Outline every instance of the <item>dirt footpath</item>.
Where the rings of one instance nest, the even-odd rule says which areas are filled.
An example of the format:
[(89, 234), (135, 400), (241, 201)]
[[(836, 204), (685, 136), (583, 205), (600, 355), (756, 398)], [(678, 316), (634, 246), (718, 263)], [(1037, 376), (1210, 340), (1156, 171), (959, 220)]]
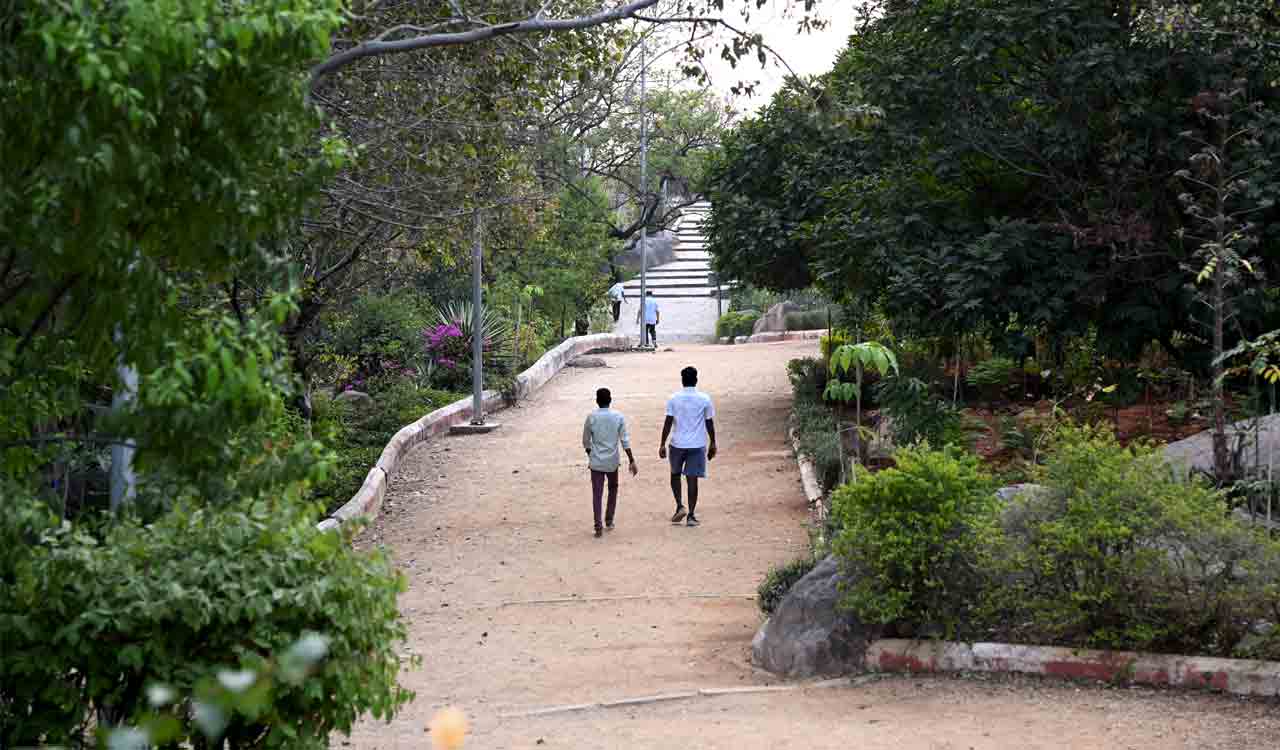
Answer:
[[(814, 342), (724, 347), (676, 346), (674, 352), (608, 355), (606, 369), (567, 369), (521, 407), (496, 414), (503, 427), (490, 435), (442, 439), (422, 446), (405, 460), (393, 483), (383, 515), (360, 544), (388, 546), (410, 585), (400, 604), (410, 630), (409, 648), (423, 663), (401, 679), (418, 696), (392, 724), (366, 723), (350, 740), (359, 748), (426, 748), (425, 724), (439, 707), (457, 705), (471, 717), (473, 729), (467, 748), (882, 748), (957, 748), (1270, 747), (1280, 745), (1280, 719), (1274, 706), (1137, 691), (1107, 692), (1032, 683), (894, 679), (866, 685), (768, 694), (705, 696), (673, 702), (529, 717), (515, 715), (544, 707), (604, 702), (685, 690), (778, 684), (749, 664), (749, 643), (760, 622), (753, 591), (769, 567), (803, 553), (807, 543), (805, 504), (785, 435), (790, 392), (784, 365), (788, 359), (815, 353)], [(699, 494), (699, 529), (672, 525), (667, 466), (657, 456), (665, 399), (679, 387), (679, 370), (690, 363), (700, 369), (700, 386), (715, 400), (720, 451)], [(593, 538), (588, 473), (580, 442), (582, 423), (600, 386), (612, 388), (615, 407), (627, 415), (641, 475), (623, 478), (615, 532)]]

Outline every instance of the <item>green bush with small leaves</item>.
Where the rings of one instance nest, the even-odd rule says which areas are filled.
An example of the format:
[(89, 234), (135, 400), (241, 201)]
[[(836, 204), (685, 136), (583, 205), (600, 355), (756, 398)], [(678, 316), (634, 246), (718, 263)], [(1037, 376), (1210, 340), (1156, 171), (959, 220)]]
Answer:
[(929, 384), (917, 378), (900, 376), (884, 379), (877, 384), (875, 390), (876, 400), (890, 418), (892, 435), (895, 445), (906, 446), (922, 441), (937, 446), (952, 444), (963, 445), (967, 440), (963, 415), (951, 402), (934, 393)]
[[(161, 684), (187, 695), (219, 668), (262, 672), (271, 656), (285, 651), (304, 633), (318, 633), (327, 640), (327, 658), (303, 684), (277, 686), (273, 701), (256, 714), (228, 717), (223, 735), (233, 748), (326, 748), (332, 731), (349, 732), (362, 714), (387, 719), (412, 696), (396, 684), (405, 633), (396, 604), (404, 583), (384, 554), (356, 551), (341, 533), (316, 531), (314, 511), (289, 503), (247, 503), (215, 510), (179, 508), (146, 525), (124, 516), (98, 529), (60, 524), (40, 501), (6, 492), (7, 511), (0, 513), (0, 605), (0, 747), (82, 745), (97, 726), (132, 724), (152, 710), (147, 688)], [(168, 711), (186, 736), (202, 747), (194, 727), (202, 718), (188, 701)]]
[(899, 450), (895, 467), (859, 477), (836, 490), (831, 507), (841, 529), (832, 546), (848, 576), (841, 603), (867, 622), (886, 624), (900, 621), (942, 629), (953, 635), (969, 620), (969, 609), (984, 580), (979, 565), (979, 550), (995, 517), (996, 503), (991, 479), (980, 469), (977, 457), (949, 446), (937, 451), (923, 445)]
[(816, 562), (812, 556), (808, 556), (771, 568), (768, 572), (765, 579), (759, 586), (757, 592), (757, 600), (760, 610), (767, 615), (771, 615), (794, 584), (815, 568)]
[(1047, 490), (1020, 494), (1003, 513), (1002, 533), (988, 538), (987, 565), (991, 578), (984, 598), (985, 622), (1001, 637), (1021, 642), (1047, 642), (1092, 647), (1235, 656), (1249, 635), (1251, 623), (1276, 622), (1280, 612), (1280, 544), (1231, 516), (1223, 497), (1208, 484), (1177, 477), (1153, 446), (1122, 447), (1107, 427), (1063, 425), (1058, 431), (1047, 460), (1035, 477)]
[(750, 336), (753, 332), (754, 325), (760, 317), (760, 313), (753, 310), (744, 310), (742, 311), (732, 311), (724, 314), (717, 320), (716, 329), (717, 336), (721, 338), (732, 338), (740, 336)]
[(829, 328), (829, 312), (825, 309), (819, 309), (787, 313), (784, 319), (786, 330), (791, 331), (800, 331), (821, 330)]

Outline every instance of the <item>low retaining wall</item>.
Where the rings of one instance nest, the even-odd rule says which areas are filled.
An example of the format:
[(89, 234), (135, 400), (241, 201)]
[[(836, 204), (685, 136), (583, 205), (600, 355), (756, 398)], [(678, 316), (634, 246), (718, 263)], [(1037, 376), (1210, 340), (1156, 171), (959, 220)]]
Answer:
[(802, 486), (810, 511), (811, 518), (817, 534), (817, 544), (820, 546), (825, 543), (825, 536), (827, 511), (823, 490), (817, 476), (816, 466), (811, 458), (801, 453), (798, 432), (793, 428), (790, 432), (791, 441), (798, 465)]
[(1064, 678), (1091, 679), (1119, 683), (1171, 687), (1206, 688), (1237, 695), (1280, 696), (1280, 662), (1089, 650), (1041, 646), (1023, 646), (995, 643), (966, 644), (953, 642), (882, 639), (871, 643), (866, 653), (865, 669), (870, 672), (898, 672), (921, 673), (958, 672), (1019, 673)]
[(777, 332), (764, 332), (747, 336), (738, 336), (730, 342), (727, 337), (719, 339), (720, 343), (733, 343), (737, 344), (752, 343), (774, 343), (786, 341), (809, 340), (817, 340), (828, 334), (828, 329), (813, 330)]
[[(404, 456), (420, 443), (448, 431), (450, 427), (471, 420), (473, 399), (469, 397), (436, 410), (399, 430), (389, 441), (356, 494), (329, 517), (318, 524), (320, 530), (334, 529), (343, 523), (359, 516), (376, 517), (380, 512), (391, 476)], [(544, 385), (571, 360), (589, 351), (601, 349), (623, 350), (630, 347), (628, 337), (621, 334), (598, 334), (568, 339), (546, 353), (516, 378), (516, 394), (518, 399), (523, 399)], [(492, 413), (506, 407), (501, 392), (485, 391), (483, 395), (484, 413)]]

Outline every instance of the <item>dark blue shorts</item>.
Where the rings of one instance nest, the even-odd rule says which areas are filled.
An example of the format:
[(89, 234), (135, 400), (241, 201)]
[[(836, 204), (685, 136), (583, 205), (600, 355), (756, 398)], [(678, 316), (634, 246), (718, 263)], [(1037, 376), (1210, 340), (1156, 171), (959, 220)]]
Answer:
[(672, 474), (683, 474), (684, 476), (701, 478), (706, 476), (706, 447), (685, 449), (671, 446), (668, 453)]

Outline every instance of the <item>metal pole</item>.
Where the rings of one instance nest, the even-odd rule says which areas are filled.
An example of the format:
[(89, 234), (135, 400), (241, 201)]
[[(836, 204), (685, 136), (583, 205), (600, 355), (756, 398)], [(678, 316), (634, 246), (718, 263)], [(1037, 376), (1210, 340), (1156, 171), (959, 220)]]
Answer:
[(473, 405), (471, 425), (484, 425), (483, 402), (483, 339), (482, 278), (482, 223), (481, 214), (477, 209), (475, 219), (472, 257), (473, 265), (472, 292), (473, 314), (472, 328), (473, 382)]
[(648, 336), (645, 311), (647, 296), (647, 225), (645, 213), (647, 208), (647, 128), (645, 112), (646, 82), (646, 46), (642, 40), (640, 55), (640, 126), (641, 130), (640, 141), (640, 176), (641, 218), (640, 237), (642, 261), (641, 270), (640, 299), (640, 341), (642, 347), (648, 347)]

